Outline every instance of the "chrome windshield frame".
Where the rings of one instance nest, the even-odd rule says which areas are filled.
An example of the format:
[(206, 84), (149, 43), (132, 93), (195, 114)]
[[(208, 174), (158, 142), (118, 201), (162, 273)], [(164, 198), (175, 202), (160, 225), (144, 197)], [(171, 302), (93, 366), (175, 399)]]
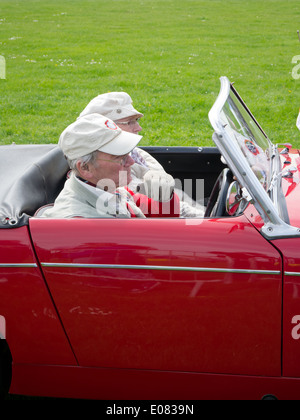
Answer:
[[(300, 229), (290, 226), (287, 222), (283, 220), (279, 211), (263, 186), (252, 170), (246, 158), (234, 140), (229, 134), (222, 122), (221, 113), (231, 92), (232, 87), (228, 77), (220, 77), (221, 89), (218, 97), (215, 103), (209, 113), (209, 119), (214, 130), (213, 140), (235, 176), (242, 187), (246, 188), (252, 198), (254, 204), (264, 223), (264, 226), (261, 231), (262, 235), (270, 240), (275, 239), (293, 237), (300, 237)], [(254, 120), (266, 138), (268, 138), (255, 119), (247, 108), (245, 108)], [(243, 101), (238, 97), (244, 107)]]

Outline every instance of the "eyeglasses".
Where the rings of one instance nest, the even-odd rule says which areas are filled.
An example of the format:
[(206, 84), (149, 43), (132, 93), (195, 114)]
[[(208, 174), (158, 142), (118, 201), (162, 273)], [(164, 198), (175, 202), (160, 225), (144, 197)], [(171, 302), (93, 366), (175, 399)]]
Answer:
[(118, 125), (126, 125), (130, 127), (135, 126), (137, 124), (139, 124), (141, 119), (139, 118), (140, 119), (133, 120), (126, 122), (120, 122), (116, 121), (114, 122)]
[(123, 167), (125, 167), (128, 163), (130, 156), (129, 154), (121, 158), (115, 159), (102, 159), (100, 158), (95, 160), (100, 161), (105, 161), (115, 163)]

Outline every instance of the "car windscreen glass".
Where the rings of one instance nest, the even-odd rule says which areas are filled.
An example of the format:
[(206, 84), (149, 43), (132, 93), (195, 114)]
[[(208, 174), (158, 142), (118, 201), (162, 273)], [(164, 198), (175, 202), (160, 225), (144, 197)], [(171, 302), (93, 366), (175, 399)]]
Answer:
[(222, 109), (220, 117), (221, 117), (223, 127), (228, 133), (234, 139), (246, 158), (252, 170), (263, 186), (266, 191), (269, 188), (272, 176), (271, 171), (271, 167), (272, 145), (260, 129), (254, 119), (241, 102), (236, 96), (232, 89), (225, 104)]

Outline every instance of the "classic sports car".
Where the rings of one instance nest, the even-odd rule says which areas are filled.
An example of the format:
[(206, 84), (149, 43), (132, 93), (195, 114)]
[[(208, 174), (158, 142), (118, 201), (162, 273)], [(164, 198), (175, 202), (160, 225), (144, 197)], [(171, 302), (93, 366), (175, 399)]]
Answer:
[(13, 145), (0, 147), (1, 172), (0, 207), (1, 242), (0, 269), (0, 387), (2, 396), (6, 393), (54, 397), (100, 399), (196, 400), (201, 399), (296, 399), (300, 397), (300, 247), (299, 187), (300, 156), (287, 145), (281, 150), (270, 141), (227, 78), (221, 80), (221, 91), (209, 115), (217, 148), (146, 148), (175, 179), (192, 181), (192, 195), (196, 198), (197, 180), (204, 179), (204, 194), (207, 206), (205, 217), (201, 219), (67, 219), (61, 220), (33, 217), (38, 209), (53, 202), (63, 186), (68, 168), (66, 161), (56, 145)]

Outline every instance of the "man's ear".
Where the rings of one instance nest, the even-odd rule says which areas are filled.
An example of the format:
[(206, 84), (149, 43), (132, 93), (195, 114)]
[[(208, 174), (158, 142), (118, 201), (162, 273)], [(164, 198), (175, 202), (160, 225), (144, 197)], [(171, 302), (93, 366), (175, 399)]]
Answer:
[(89, 163), (84, 163), (80, 161), (79, 160), (76, 164), (76, 168), (80, 176), (81, 177), (88, 180), (89, 179), (92, 177), (92, 172), (91, 174)]

